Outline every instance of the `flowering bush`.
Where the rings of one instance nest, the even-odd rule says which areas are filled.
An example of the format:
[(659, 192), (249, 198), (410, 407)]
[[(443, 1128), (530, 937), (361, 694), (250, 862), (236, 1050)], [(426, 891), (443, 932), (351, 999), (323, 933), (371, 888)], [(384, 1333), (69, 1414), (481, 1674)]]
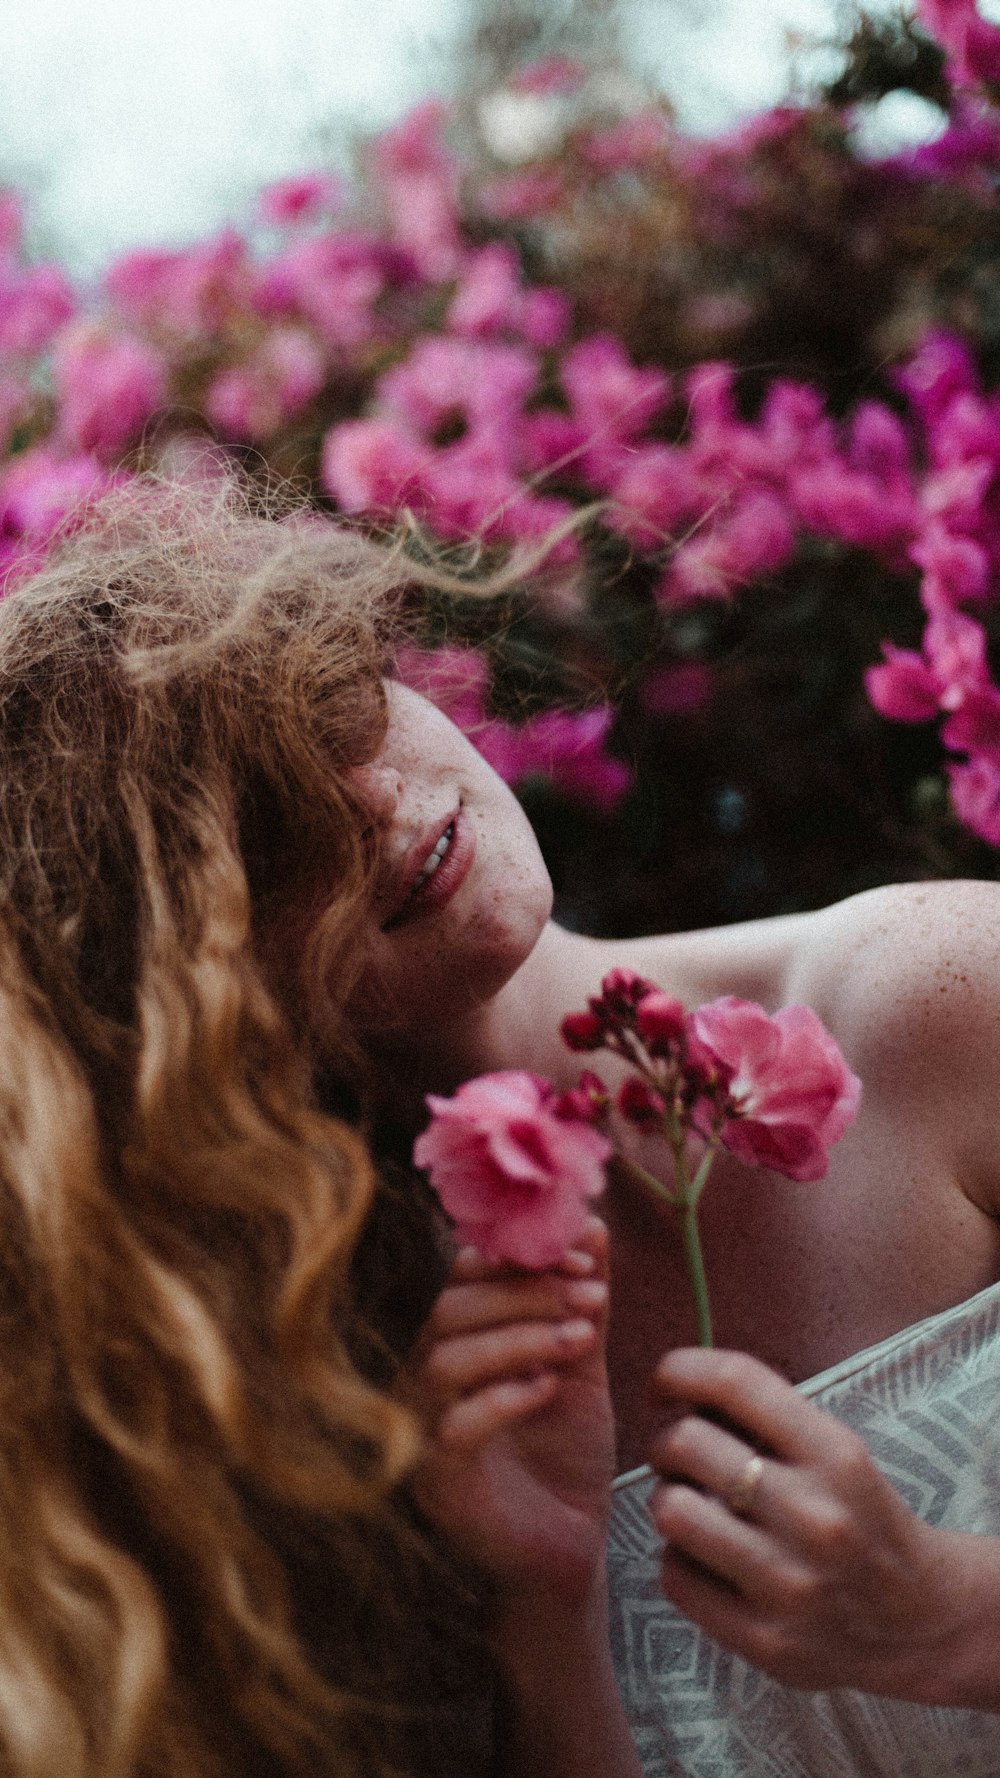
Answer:
[[(1000, 309), (997, 304), (1000, 34), (968, 0), (919, 0), (917, 21), (859, 26), (839, 78), (810, 105), (783, 106), (709, 143), (684, 136), (662, 101), (598, 67), (550, 60), (456, 107), (430, 102), (367, 147), (355, 185), (317, 170), (268, 188), (251, 223), (180, 250), (133, 250), (108, 268), (98, 291), (76, 292), (56, 266), (30, 260), (15, 195), (0, 197), (0, 562), (13, 586), (88, 492), (153, 462), (195, 471), (206, 439), (230, 452), (249, 472), (295, 476), (320, 506), (377, 528), (406, 508), (414, 550), (440, 549), (460, 584), (482, 566), (505, 568), (506, 595), (425, 610), (422, 641), (399, 671), (443, 701), (529, 805), (556, 879), (560, 915), (597, 933), (694, 924), (807, 906), (886, 879), (926, 874), (996, 874), (1000, 832), (1000, 698), (991, 654), (1000, 639)], [(896, 87), (910, 87), (939, 108), (940, 133), (923, 147), (881, 157), (864, 149), (863, 113)]]

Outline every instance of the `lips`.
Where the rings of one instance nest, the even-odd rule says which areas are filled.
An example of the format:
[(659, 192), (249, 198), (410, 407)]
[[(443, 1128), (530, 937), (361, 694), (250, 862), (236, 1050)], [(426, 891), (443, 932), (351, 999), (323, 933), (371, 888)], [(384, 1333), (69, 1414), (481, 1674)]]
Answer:
[[(445, 905), (457, 891), (472, 865), (476, 848), (475, 830), (461, 806), (423, 835), (408, 852), (395, 883), (388, 914), (382, 922), (382, 931), (393, 930)], [(436, 866), (427, 871), (429, 860), (450, 830), (451, 837)]]

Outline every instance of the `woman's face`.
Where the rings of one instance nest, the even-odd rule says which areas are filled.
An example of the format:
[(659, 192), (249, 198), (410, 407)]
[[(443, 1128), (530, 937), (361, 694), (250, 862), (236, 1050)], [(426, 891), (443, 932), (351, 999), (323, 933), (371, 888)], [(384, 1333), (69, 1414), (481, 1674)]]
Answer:
[(531, 826), (513, 794), (453, 723), (423, 697), (395, 682), (387, 684), (389, 723), (383, 746), (372, 763), (353, 769), (354, 784), (370, 811), (379, 851), (375, 896), (368, 923), (365, 971), (354, 1004), (356, 1023), (364, 1034), (418, 1036), (433, 1022), (452, 1021), (489, 1001), (529, 956), (551, 912), (552, 885)]

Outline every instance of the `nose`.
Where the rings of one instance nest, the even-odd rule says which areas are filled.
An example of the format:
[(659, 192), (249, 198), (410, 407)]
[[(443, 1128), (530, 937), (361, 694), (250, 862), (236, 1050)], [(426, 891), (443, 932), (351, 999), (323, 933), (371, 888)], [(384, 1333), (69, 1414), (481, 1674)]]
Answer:
[(389, 827), (396, 815), (403, 787), (399, 774), (392, 766), (375, 762), (354, 768), (352, 775), (355, 785), (379, 827)]

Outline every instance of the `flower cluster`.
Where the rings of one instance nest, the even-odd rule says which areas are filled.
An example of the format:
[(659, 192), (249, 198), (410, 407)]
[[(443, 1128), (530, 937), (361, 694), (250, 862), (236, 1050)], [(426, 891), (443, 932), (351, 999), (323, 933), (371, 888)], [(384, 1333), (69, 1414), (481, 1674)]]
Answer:
[(829, 1147), (839, 1140), (855, 1117), (860, 1099), (860, 1082), (848, 1069), (836, 1044), (810, 1007), (793, 1004), (770, 1016), (758, 1005), (728, 995), (688, 1013), (681, 1003), (631, 971), (619, 968), (609, 973), (585, 1012), (569, 1015), (562, 1023), (563, 1040), (574, 1051), (610, 1050), (633, 1068), (620, 1087), (615, 1102), (620, 1115), (637, 1127), (663, 1129), (671, 1143), (685, 1145), (692, 1136), (709, 1146), (718, 1140), (747, 1164), (765, 1166), (801, 1182), (819, 1180), (827, 1171)]
[(426, 1170), (461, 1240), (473, 1243), (488, 1259), (539, 1268), (553, 1264), (582, 1230), (588, 1200), (600, 1193), (612, 1143), (595, 1125), (607, 1125), (613, 1107), (628, 1124), (665, 1139), (673, 1169), (669, 1184), (630, 1160), (624, 1164), (681, 1217), (701, 1341), (711, 1344), (711, 1321), (697, 1226), (697, 1207), (720, 1142), (747, 1165), (763, 1166), (799, 1181), (817, 1181), (827, 1172), (827, 1153), (858, 1114), (861, 1086), (813, 1010), (794, 1004), (769, 1017), (759, 1005), (726, 996), (688, 1013), (681, 1003), (629, 969), (617, 968), (608, 974), (584, 1011), (567, 1016), (560, 1027), (567, 1046), (575, 1052), (608, 1050), (630, 1066), (613, 1100), (597, 1075), (585, 1070), (576, 1088), (560, 1094), (537, 1076), (520, 1072), (499, 1073), (468, 1081), (449, 1099), (428, 1095), (431, 1123), (414, 1145), (413, 1162)]

